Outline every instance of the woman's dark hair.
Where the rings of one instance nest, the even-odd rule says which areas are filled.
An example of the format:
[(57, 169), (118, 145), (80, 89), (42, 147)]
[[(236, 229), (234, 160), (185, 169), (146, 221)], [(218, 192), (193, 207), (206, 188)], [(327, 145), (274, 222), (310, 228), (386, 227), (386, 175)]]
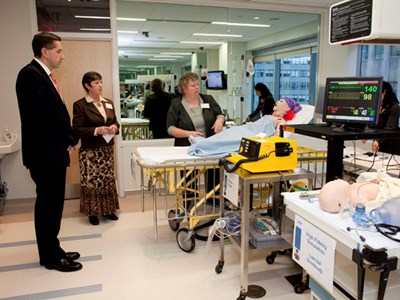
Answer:
[(384, 98), (382, 101), (382, 108), (384, 108), (390, 106), (394, 103), (399, 103), (399, 102), (395, 93), (394, 92), (392, 87), (389, 82), (385, 81), (383, 81), (382, 92), (386, 93), (385, 94)]
[(91, 71), (84, 74), (82, 80), (82, 85), (86, 92), (88, 92), (88, 88), (84, 85), (86, 84), (91, 85), (91, 82), (98, 80), (102, 80), (102, 76), (98, 73), (94, 71)]
[(57, 35), (53, 33), (47, 32), (41, 32), (37, 34), (33, 37), (32, 44), (32, 49), (35, 57), (39, 58), (42, 56), (41, 51), (42, 47), (50, 50), (54, 48), (55, 48), (54, 42), (57, 41), (61, 41), (61, 38)]
[[(275, 101), (272, 94), (266, 85), (260, 82), (253, 86), (255, 90), (260, 92), (261, 96), (259, 98), (259, 106), (262, 105), (262, 115), (266, 115), (272, 114), (274, 105), (275, 105)], [(264, 103), (261, 103), (261, 99), (264, 99)]]

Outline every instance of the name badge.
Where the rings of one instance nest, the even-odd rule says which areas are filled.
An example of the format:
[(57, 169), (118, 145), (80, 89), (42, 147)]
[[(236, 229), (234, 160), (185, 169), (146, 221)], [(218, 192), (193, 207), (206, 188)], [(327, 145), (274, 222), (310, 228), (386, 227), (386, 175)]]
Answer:
[(201, 106), (202, 109), (209, 109), (210, 107), (209, 103), (202, 103)]
[(105, 104), (106, 108), (110, 109), (114, 109), (113, 108), (112, 104), (108, 103)]

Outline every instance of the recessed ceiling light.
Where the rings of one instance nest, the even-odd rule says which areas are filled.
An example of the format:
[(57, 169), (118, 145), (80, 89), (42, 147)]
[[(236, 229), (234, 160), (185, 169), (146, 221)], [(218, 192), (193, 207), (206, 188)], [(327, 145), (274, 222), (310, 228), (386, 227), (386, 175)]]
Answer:
[(184, 56), (170, 55), (154, 55), (154, 58), (184, 58)]
[(192, 55), (192, 53), (191, 53), (187, 52), (189, 53), (181, 52), (183, 53), (177, 52), (163, 52), (159, 54), (164, 55)]
[(110, 31), (110, 29), (104, 28), (80, 28), (80, 31)]
[(149, 58), (150, 61), (175, 61), (178, 59), (166, 58)]
[(252, 19), (257, 20), (261, 19), (259, 18), (261, 17), (256, 16)]
[(138, 18), (130, 18), (120, 17), (115, 18), (119, 21), (140, 21), (138, 22), (142, 21), (142, 22), (147, 20), (148, 19)]
[(243, 23), (239, 23), (221, 22), (211, 22), (212, 24), (219, 25), (239, 26), (256, 27), (269, 27), (272, 25), (264, 24), (259, 24)]
[(227, 34), (221, 34), (205, 33), (193, 33), (194, 36), (207, 36), (224, 37), (243, 37), (243, 35)]
[(110, 19), (110, 17), (106, 16), (90, 16), (80, 15), (76, 15), (73, 17), (80, 19)]

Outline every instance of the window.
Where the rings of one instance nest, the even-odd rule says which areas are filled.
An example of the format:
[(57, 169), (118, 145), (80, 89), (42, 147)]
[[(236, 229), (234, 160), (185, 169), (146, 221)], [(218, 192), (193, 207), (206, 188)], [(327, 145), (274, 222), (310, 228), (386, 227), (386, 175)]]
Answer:
[[(288, 57), (281, 61), (282, 76), (281, 76), (280, 80), (283, 84), (279, 92), (280, 97), (283, 96), (288, 96), (294, 99), (303, 104), (309, 103), (309, 93), (310, 71), (310, 65), (311, 55), (303, 55), (301, 56), (296, 56)], [(284, 76), (289, 72), (290, 76)], [(284, 61), (287, 63), (282, 63)]]
[(392, 85), (393, 89), (396, 94), (400, 89), (400, 46), (378, 45), (380, 46), (370, 45), (364, 45), (360, 46), (359, 45), (358, 54), (359, 67), (357, 75), (362, 76), (381, 76)]
[[(289, 96), (296, 100), (300, 103), (314, 105), (316, 100), (316, 77), (317, 55), (317, 35), (290, 43), (285, 44), (283, 48), (275, 47), (257, 50), (253, 52), (255, 73), (253, 80), (253, 87), (256, 83), (261, 82), (267, 85), (276, 100), (284, 96)], [(252, 111), (258, 106), (258, 98), (253, 90), (253, 96), (251, 104)]]

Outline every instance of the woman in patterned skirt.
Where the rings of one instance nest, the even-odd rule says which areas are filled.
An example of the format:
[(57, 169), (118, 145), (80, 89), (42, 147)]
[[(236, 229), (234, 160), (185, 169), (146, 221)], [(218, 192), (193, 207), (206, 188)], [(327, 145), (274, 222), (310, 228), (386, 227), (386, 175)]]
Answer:
[(119, 124), (116, 117), (113, 102), (109, 99), (102, 97), (102, 78), (100, 74), (96, 72), (87, 72), (82, 79), (82, 83), (83, 87), (87, 93), (83, 98), (76, 101), (73, 106), (73, 128), (77, 132), (81, 139), (81, 147), (79, 151), (80, 177), (81, 188), (80, 191), (80, 212), (88, 216), (90, 224), (95, 225), (99, 225), (99, 216), (103, 216), (111, 220), (119, 220), (115, 213), (119, 206), (114, 175), (114, 145), (113, 136), (119, 132)]

